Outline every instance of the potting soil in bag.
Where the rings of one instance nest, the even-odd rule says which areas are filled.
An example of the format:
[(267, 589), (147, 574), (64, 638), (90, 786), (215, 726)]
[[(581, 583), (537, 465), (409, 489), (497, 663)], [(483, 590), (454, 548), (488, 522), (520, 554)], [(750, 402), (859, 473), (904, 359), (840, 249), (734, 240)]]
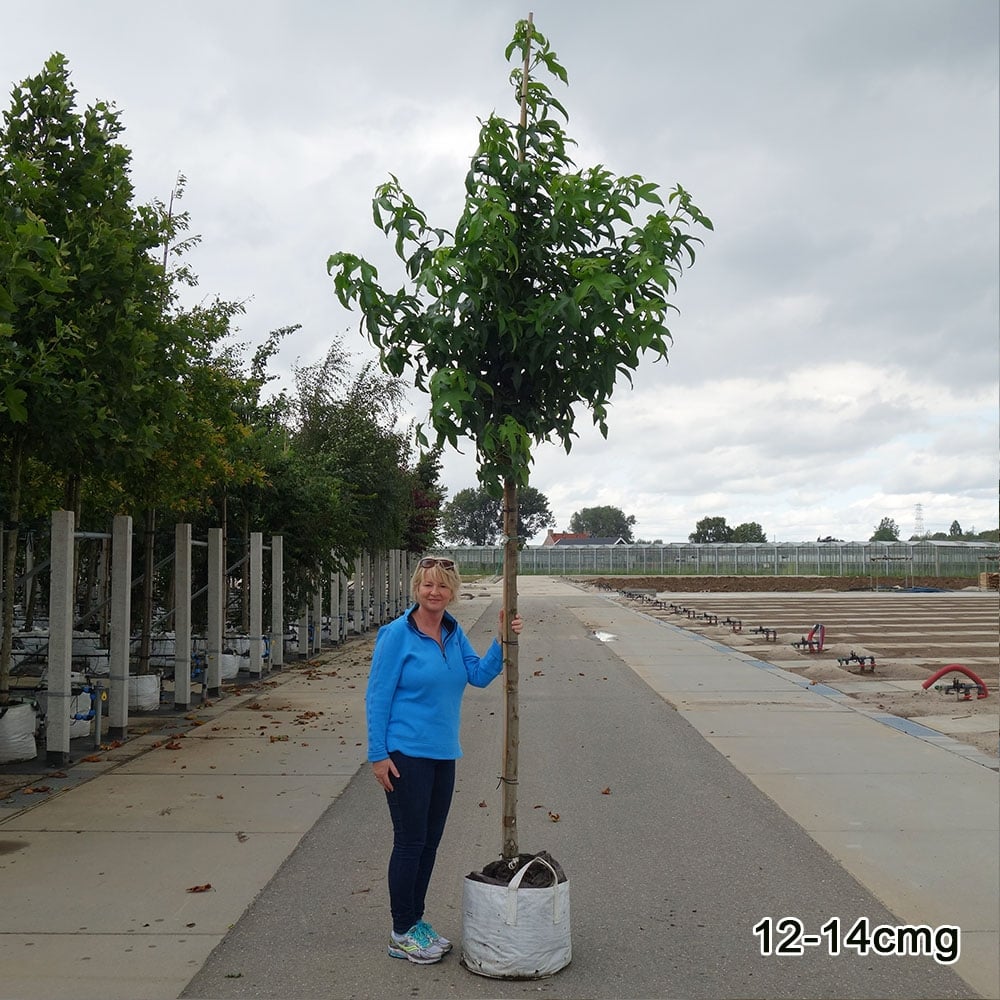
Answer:
[(534, 979), (551, 975), (568, 965), (572, 958), (570, 924), (569, 882), (553, 860), (544, 852), (539, 855), (520, 855), (518, 870), (510, 877), (509, 862), (499, 862), (485, 867), (483, 872), (471, 874), (464, 879), (462, 962), (471, 972), (491, 978)]

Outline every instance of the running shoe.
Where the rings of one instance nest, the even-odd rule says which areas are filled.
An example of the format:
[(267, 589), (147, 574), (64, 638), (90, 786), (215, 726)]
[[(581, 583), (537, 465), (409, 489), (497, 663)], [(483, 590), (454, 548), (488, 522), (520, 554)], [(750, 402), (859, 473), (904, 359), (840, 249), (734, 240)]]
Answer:
[(420, 936), (420, 940), (426, 939), (432, 944), (437, 946), (444, 955), (453, 949), (452, 942), (438, 933), (430, 924), (422, 920), (415, 925), (415, 929)]
[(418, 932), (418, 926), (414, 925), (409, 931), (402, 935), (391, 932), (388, 948), (388, 954), (392, 957), (407, 960), (416, 964), (431, 964), (441, 961), (444, 952), (432, 942), (430, 938)]

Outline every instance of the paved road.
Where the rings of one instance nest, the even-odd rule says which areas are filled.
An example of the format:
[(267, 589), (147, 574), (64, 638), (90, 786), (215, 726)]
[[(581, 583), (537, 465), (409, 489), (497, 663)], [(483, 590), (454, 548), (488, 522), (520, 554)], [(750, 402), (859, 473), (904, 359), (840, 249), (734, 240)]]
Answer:
[[(549, 850), (570, 875), (574, 958), (570, 966), (547, 981), (505, 982), (473, 976), (452, 955), (439, 965), (418, 967), (386, 957), (384, 945), (389, 926), (385, 873), (391, 834), (384, 800), (365, 766), (325, 811), (182, 993), (183, 997), (250, 998), (523, 997), (859, 997), (969, 997), (978, 995), (950, 969), (927, 957), (828, 956), (825, 947), (810, 947), (799, 957), (762, 957), (752, 928), (764, 917), (795, 917), (810, 934), (836, 915), (845, 929), (864, 916), (874, 925), (902, 922), (735, 766), (618, 655), (615, 643), (595, 639), (588, 619), (603, 620), (605, 598), (523, 578), (520, 609), (529, 623), (521, 644), (523, 705), (521, 714), (520, 841), (522, 850)], [(462, 877), (499, 855), (501, 700), (499, 684), (467, 696), (456, 794), (429, 899), (428, 917), (448, 936), (460, 940)], [(483, 649), (494, 622), (499, 601), (480, 599), (461, 608), (470, 636)], [(637, 617), (625, 611), (616, 620), (621, 632)]]

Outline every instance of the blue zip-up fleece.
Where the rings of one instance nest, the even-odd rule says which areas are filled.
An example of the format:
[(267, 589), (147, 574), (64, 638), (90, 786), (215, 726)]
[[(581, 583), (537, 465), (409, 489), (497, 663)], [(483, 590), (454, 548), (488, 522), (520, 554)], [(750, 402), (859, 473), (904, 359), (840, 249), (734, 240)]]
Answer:
[(368, 761), (373, 762), (385, 760), (393, 749), (411, 756), (435, 759), (456, 759), (462, 756), (459, 738), (461, 704), (466, 684), (485, 688), (503, 669), (501, 646), (495, 638), (483, 658), (478, 655), (454, 617), (445, 611), (442, 623), (443, 648), (432, 638), (420, 632), (410, 618), (416, 605), (405, 614), (379, 629), (375, 643), (366, 696), (366, 709), (368, 732)]

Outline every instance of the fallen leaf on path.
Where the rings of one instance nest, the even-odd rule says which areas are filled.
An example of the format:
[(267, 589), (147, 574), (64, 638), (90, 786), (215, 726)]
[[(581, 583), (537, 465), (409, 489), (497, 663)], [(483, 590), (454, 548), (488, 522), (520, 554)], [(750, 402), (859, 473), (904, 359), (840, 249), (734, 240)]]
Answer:
[(196, 885), (188, 888), (186, 891), (190, 893), (201, 893), (211, 891), (213, 887), (211, 883), (204, 883), (206, 884)]
[(604, 795), (610, 795), (611, 791), (610, 787), (606, 787), (606, 788), (602, 790), (601, 794)]
[(560, 818), (560, 814), (549, 811), (548, 814), (548, 818), (553, 822), (559, 822)]
[(99, 762), (103, 761), (103, 757), (96, 755), (91, 755), (81, 758), (81, 762)]

